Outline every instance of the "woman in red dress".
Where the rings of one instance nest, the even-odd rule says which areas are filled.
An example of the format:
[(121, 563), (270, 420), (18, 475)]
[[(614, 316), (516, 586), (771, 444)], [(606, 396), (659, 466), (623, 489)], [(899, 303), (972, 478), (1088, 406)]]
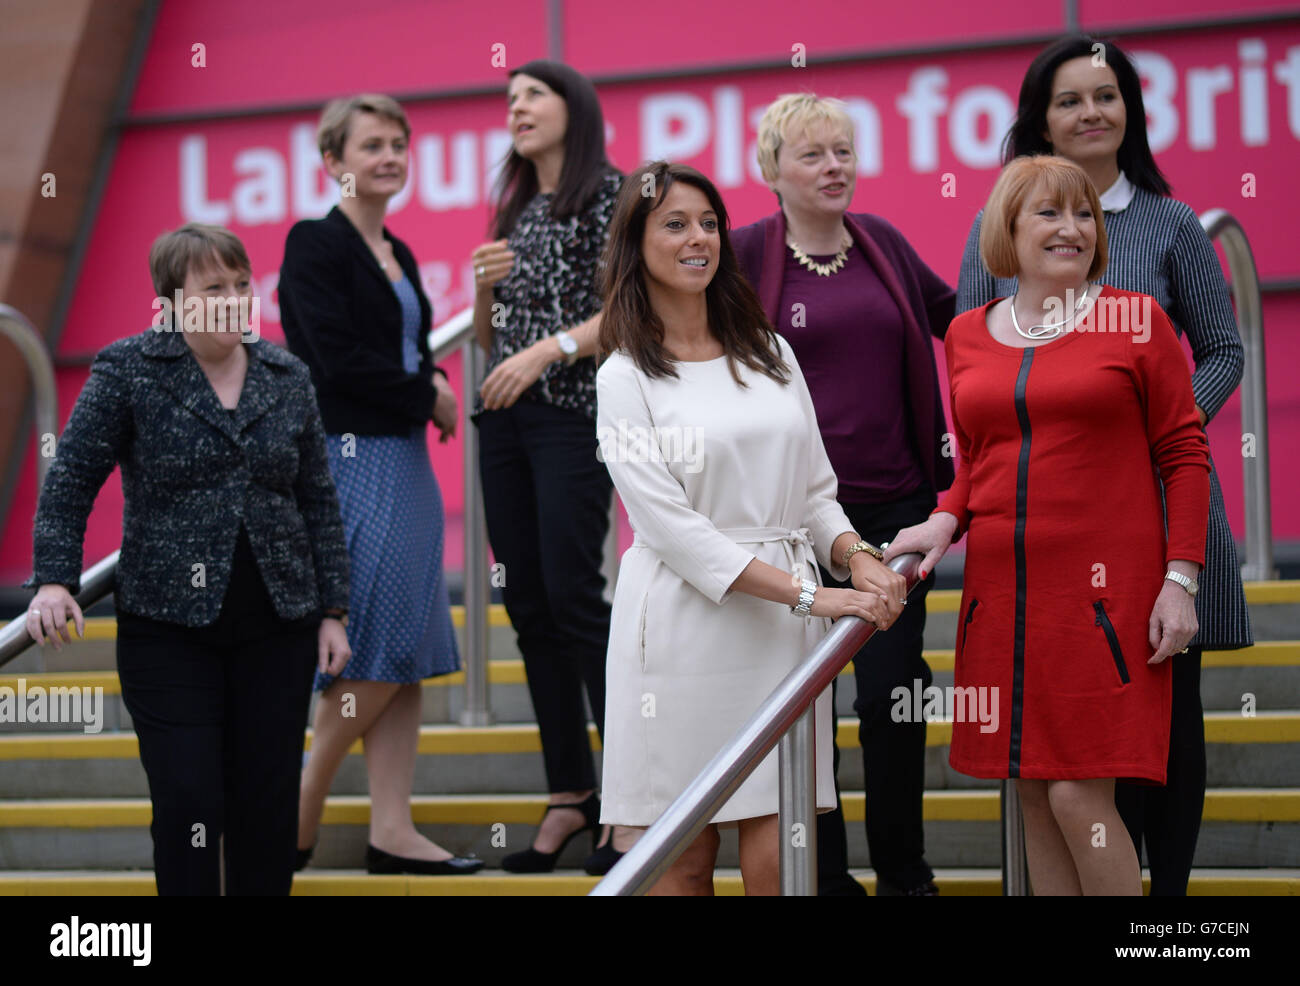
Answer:
[[(978, 701), (955, 702), (950, 763), (966, 775), (1017, 779), (1023, 805), (1030, 876), (1036, 894), (1142, 894), (1139, 862), (1112, 800), (1116, 777), (1164, 784), (1169, 740), (1170, 666), (1165, 659), (1185, 648), (1197, 630), (1193, 597), (1203, 556), (1208, 507), (1208, 448), (1196, 415), (1187, 363), (1167, 316), (1150, 297), (1091, 283), (1106, 266), (1106, 238), (1097, 194), (1082, 169), (1059, 157), (1018, 158), (1004, 169), (985, 208), (980, 248), (995, 277), (1019, 277), (1018, 293), (956, 317), (944, 343), (960, 463), (953, 486), (927, 522), (901, 531), (886, 556), (922, 550), (927, 572), (957, 536), (969, 534), (956, 654), (955, 695)], [(1164, 532), (1158, 481), (1163, 478), (1168, 498), (1168, 537)]]

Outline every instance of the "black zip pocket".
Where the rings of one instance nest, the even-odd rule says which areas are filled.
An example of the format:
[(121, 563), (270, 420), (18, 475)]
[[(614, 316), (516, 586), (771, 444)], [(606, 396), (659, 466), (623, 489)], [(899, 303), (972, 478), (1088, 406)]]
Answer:
[(1093, 604), (1095, 612), (1095, 625), (1103, 628), (1115, 664), (1123, 684), (1130, 684), (1130, 679), (1120, 646), (1117, 635), (1101, 601), (1095, 601)]
[(972, 599), (962, 626), (961, 635), (961, 639), (959, 642), (959, 650), (963, 650), (968, 628), (972, 620), (975, 609), (978, 604), (978, 599)]

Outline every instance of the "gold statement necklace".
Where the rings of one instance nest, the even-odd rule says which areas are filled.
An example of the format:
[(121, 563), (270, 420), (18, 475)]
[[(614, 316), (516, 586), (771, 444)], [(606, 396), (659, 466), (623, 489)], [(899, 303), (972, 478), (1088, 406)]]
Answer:
[(841, 249), (830, 262), (823, 264), (815, 261), (807, 255), (787, 231), (786, 244), (793, 252), (795, 258), (799, 263), (810, 271), (822, 277), (829, 277), (841, 270), (846, 264), (848, 252), (852, 245), (852, 239), (847, 229), (842, 229)]

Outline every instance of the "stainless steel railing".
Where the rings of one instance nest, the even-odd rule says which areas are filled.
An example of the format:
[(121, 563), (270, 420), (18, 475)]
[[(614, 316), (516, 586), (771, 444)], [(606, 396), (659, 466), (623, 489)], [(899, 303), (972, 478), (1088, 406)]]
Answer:
[(1243, 454), (1243, 477), (1245, 520), (1245, 561), (1242, 566), (1242, 577), (1249, 580), (1269, 580), (1278, 578), (1274, 565), (1271, 532), (1266, 366), (1260, 283), (1250, 244), (1239, 221), (1224, 209), (1213, 209), (1203, 214), (1199, 220), (1210, 239), (1221, 241), (1228, 265), (1234, 302), (1245, 353), (1245, 363), (1241, 389), (1241, 410), (1243, 441), (1253, 435), (1253, 455)]
[(49, 459), (42, 447), (47, 435), (52, 440), (58, 433), (58, 418), (57, 395), (52, 361), (42, 338), (28, 319), (18, 310), (6, 304), (0, 304), (0, 333), (13, 342), (24, 359), (31, 377), (33, 389), (36, 444), (36, 470), (37, 492), (39, 497), (49, 465)]
[[(644, 894), (681, 854), (779, 741), (780, 801), (779, 817), (781, 886), (783, 895), (815, 895), (817, 865), (813, 703), (877, 629), (856, 616), (837, 620), (829, 634), (783, 680), (747, 722), (593, 890), (591, 896), (623, 896)], [(906, 577), (909, 594), (919, 581), (920, 554), (904, 554), (890, 561), (890, 568)]]

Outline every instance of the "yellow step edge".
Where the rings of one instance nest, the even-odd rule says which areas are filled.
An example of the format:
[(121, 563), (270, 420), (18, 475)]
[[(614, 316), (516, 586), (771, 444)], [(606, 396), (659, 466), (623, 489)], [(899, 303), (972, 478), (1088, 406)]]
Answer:
[[(1202, 657), (1202, 668), (1263, 667), (1300, 667), (1300, 641), (1262, 641), (1251, 647), (1235, 651), (1207, 652)], [(18, 689), (21, 678), (28, 690), (34, 687), (102, 688), (105, 695), (120, 695), (120, 681), (116, 670), (70, 672), (37, 672), (13, 675), (0, 675), (0, 688)], [(489, 660), (488, 675), (490, 685), (527, 685), (523, 661), (519, 659)], [(951, 649), (927, 649), (922, 654), (934, 672), (950, 672), (954, 669), (955, 651)], [(422, 680), (422, 686), (428, 688), (464, 686), (465, 672), (456, 673)], [(853, 675), (852, 665), (848, 665), (841, 674)]]
[[(598, 882), (597, 878), (567, 873), (524, 876), (486, 871), (466, 877), (375, 876), (346, 872), (306, 872), (295, 875), (292, 896), (585, 896)], [(0, 896), (153, 896), (156, 891), (152, 872), (63, 875), (56, 872), (48, 875), (0, 875)], [(1300, 896), (1300, 878), (1290, 875), (1226, 875), (1200, 874), (1194, 871), (1189, 881), (1188, 896)], [(943, 896), (1000, 896), (1001, 876), (994, 870), (961, 871), (951, 876), (939, 870), (934, 879)], [(742, 896), (743, 884), (738, 875), (716, 875), (713, 881), (716, 896)], [(859, 882), (874, 895), (877, 882), (869, 870), (853, 874)], [(1143, 876), (1144, 891), (1149, 891), (1150, 877)]]
[[(111, 799), (0, 801), (0, 831), (17, 828), (56, 828), (89, 829), (149, 826), (152, 817), (149, 799)], [(477, 826), (508, 825), (536, 825), (546, 807), (545, 795), (420, 795), (412, 798), (412, 819), (416, 824)], [(1300, 823), (1300, 789), (1215, 789), (1207, 791), (1202, 821), (1245, 823)], [(997, 822), (1001, 816), (998, 790), (927, 790), (923, 797), (923, 819), (928, 822)], [(370, 818), (369, 796), (333, 796), (327, 799), (322, 822), (328, 825), (368, 825)], [(864, 792), (842, 792), (843, 817), (850, 822), (862, 822), (865, 816)]]
[[(32, 733), (0, 735), (0, 762), (18, 760), (103, 759), (137, 759), (139, 745), (133, 731), (93, 734), (69, 733)], [(536, 725), (523, 723), (481, 727), (465, 727), (447, 724), (425, 724), (420, 727), (417, 751), (424, 755), (520, 754), (540, 752), (540, 739)], [(1207, 743), (1300, 743), (1300, 711), (1264, 712), (1248, 717), (1235, 712), (1206, 712), (1204, 718)], [(837, 740), (842, 750), (858, 747), (858, 723), (854, 717), (841, 717), (837, 724)], [(950, 744), (952, 723), (944, 719), (928, 722), (926, 746), (941, 747)], [(589, 724), (588, 731), (593, 750), (601, 749), (594, 726)], [(359, 739), (348, 752), (357, 755), (364, 751)], [(307, 730), (304, 747), (310, 749), (312, 734)]]

